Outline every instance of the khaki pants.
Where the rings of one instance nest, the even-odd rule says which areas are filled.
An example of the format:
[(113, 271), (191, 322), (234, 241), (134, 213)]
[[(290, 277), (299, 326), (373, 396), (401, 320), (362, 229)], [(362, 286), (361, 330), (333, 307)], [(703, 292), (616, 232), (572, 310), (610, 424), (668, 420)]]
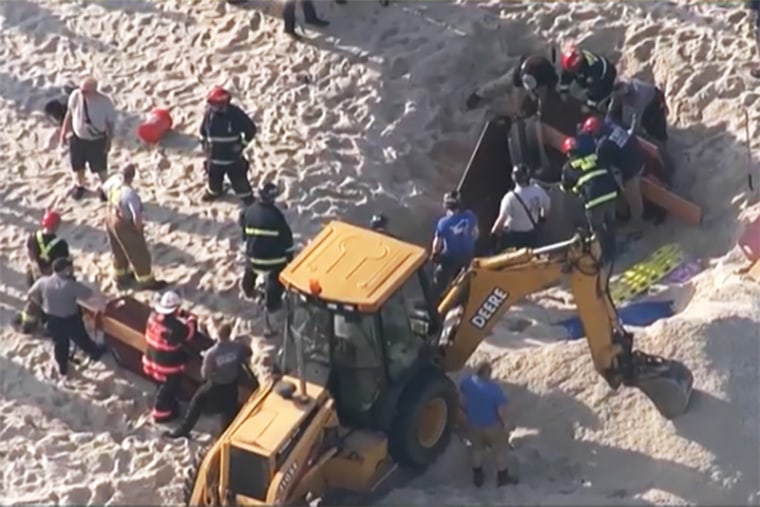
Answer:
[(113, 270), (116, 277), (126, 276), (132, 271), (137, 282), (142, 283), (153, 280), (152, 267), (152, 260), (142, 231), (136, 229), (131, 222), (122, 220), (110, 213), (106, 220), (106, 229), (113, 258)]
[(509, 432), (499, 424), (485, 428), (473, 427), (468, 428), (468, 438), (472, 445), (471, 450), (472, 468), (478, 468), (482, 467), (484, 451), (489, 447), (498, 469), (501, 470), (506, 467), (506, 457), (509, 447)]
[(630, 215), (630, 220), (631, 228), (636, 232), (640, 232), (643, 226), (643, 215), (644, 209), (643, 198), (641, 190), (641, 172), (639, 174), (633, 177), (623, 185), (623, 193), (628, 204)]

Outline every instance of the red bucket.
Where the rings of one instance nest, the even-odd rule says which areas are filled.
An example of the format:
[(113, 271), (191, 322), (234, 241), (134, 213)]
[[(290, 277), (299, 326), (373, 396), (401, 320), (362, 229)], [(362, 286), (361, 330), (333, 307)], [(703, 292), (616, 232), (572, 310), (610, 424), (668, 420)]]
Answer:
[(173, 127), (173, 121), (168, 110), (160, 108), (155, 108), (150, 112), (145, 121), (140, 124), (137, 129), (137, 135), (142, 141), (148, 144), (154, 144), (160, 141), (163, 136)]

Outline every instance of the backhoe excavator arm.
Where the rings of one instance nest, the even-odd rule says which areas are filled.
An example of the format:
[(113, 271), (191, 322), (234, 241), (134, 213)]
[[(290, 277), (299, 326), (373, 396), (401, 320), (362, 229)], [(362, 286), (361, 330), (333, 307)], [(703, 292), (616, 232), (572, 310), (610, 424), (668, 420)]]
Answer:
[(665, 417), (672, 418), (685, 411), (689, 401), (693, 380), (691, 372), (681, 363), (664, 359), (633, 350), (633, 337), (620, 323), (616, 309), (599, 275), (598, 248), (594, 240), (588, 240), (577, 235), (570, 240), (534, 250), (522, 250), (474, 260), (468, 269), (457, 278), (439, 305), (439, 313), (444, 316), (461, 306), (461, 318), (444, 331), (442, 338), (444, 353), (442, 360), (443, 367), (449, 372), (461, 369), (478, 346), (489, 334), (508, 308), (528, 295), (548, 287), (562, 278), (567, 277), (583, 325), (595, 368), (615, 390), (622, 384), (637, 387), (645, 393)]

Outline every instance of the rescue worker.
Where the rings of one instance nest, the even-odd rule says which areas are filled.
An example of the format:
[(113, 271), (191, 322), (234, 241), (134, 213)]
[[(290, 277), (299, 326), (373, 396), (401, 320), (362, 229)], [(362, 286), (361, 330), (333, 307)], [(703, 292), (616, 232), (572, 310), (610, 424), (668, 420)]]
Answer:
[(179, 405), (178, 401), (183, 375), (188, 357), (184, 347), (188, 343), (193, 340), (197, 330), (197, 322), (195, 317), (181, 309), (181, 299), (174, 291), (166, 291), (155, 304), (147, 322), (145, 334), (146, 348), (142, 358), (143, 372), (158, 383), (152, 414), (153, 420), (158, 423), (164, 423), (175, 419), (179, 414)]
[(246, 255), (246, 265), (241, 283), (241, 287), (246, 297), (252, 299), (256, 297), (255, 290), (256, 280), (260, 273), (267, 273), (266, 290), (266, 308), (271, 314), (282, 308), (282, 297), (284, 290), (278, 276), (292, 258), (294, 246), (292, 232), (284, 216), (274, 202), (280, 191), (275, 184), (267, 182), (258, 190), (258, 200), (243, 209), (240, 215), (239, 222), (242, 229)]
[(437, 296), (441, 296), (448, 285), (460, 271), (468, 266), (474, 255), (476, 242), (478, 238), (478, 221), (476, 216), (470, 209), (463, 209), (459, 192), (455, 190), (444, 194), (443, 204), (446, 214), (438, 220), (431, 248), (434, 267), (434, 278), (433, 282)]
[(507, 192), (501, 202), (499, 213), (491, 229), (491, 234), (499, 240), (499, 252), (510, 248), (533, 248), (537, 245), (539, 229), (549, 212), (551, 204), (551, 199), (545, 190), (537, 184), (531, 182), (529, 168), (523, 164), (518, 164), (513, 167), (512, 176), (515, 188)]
[[(68, 258), (70, 254), (67, 242), (56, 234), (62, 220), (60, 214), (52, 210), (47, 210), (40, 221), (40, 229), (27, 237), (26, 248), (29, 265), (26, 274), (27, 287), (31, 287), (40, 276), (47, 276), (53, 273), (52, 265), (55, 260), (61, 258)], [(25, 305), (21, 313), (15, 318), (15, 323), (21, 326), (21, 331), (26, 334), (32, 334), (40, 323), (45, 319), (38, 304), (31, 298), (27, 298)]]
[(496, 483), (497, 487), (518, 483), (517, 475), (510, 474), (507, 462), (507, 455), (509, 448), (510, 431), (515, 426), (509, 422), (507, 413), (508, 399), (501, 386), (492, 380), (492, 368), (489, 362), (485, 361), (477, 366), (475, 373), (464, 378), (459, 385), (460, 394), (467, 421), (467, 435), (469, 440), (473, 474), (473, 484), (478, 488), (484, 484), (485, 474), (483, 468), (483, 461), (485, 450), (489, 447), (497, 469)]
[(500, 95), (509, 95), (512, 91), (516, 92), (512, 103), (514, 110), (524, 112), (527, 107), (524, 103), (526, 96), (539, 101), (544, 100), (548, 91), (556, 89), (559, 81), (559, 77), (554, 65), (548, 58), (540, 55), (527, 55), (522, 55), (518, 63), (505, 74), (474, 91), (467, 99), (466, 104), (467, 109), (473, 109), (490, 100)]
[(152, 269), (152, 260), (144, 235), (143, 204), (139, 195), (132, 185), (136, 174), (136, 168), (132, 163), (123, 168), (120, 175), (110, 178), (103, 185), (101, 191), (107, 197), (106, 229), (109, 245), (112, 253), (113, 271), (117, 287), (124, 289), (136, 282), (139, 289), (148, 290), (162, 290), (167, 286), (166, 282), (155, 278)]
[(170, 438), (188, 437), (203, 412), (219, 412), (222, 416), (222, 433), (236, 417), (239, 408), (238, 397), (238, 384), (247, 361), (252, 355), (250, 348), (239, 342), (230, 340), (232, 328), (229, 324), (225, 324), (219, 328), (217, 343), (204, 352), (201, 370), (201, 375), (204, 381), (192, 397), (188, 410), (180, 426), (173, 430), (163, 433)]
[(561, 186), (564, 191), (573, 193), (580, 196), (584, 202), (589, 229), (597, 236), (602, 252), (601, 264), (606, 267), (607, 271), (602, 273), (605, 284), (611, 272), (615, 254), (615, 240), (616, 200), (618, 196), (618, 185), (611, 172), (605, 167), (601, 166), (595, 153), (582, 155), (578, 153), (576, 139), (569, 137), (562, 142), (562, 152), (569, 157), (567, 163), (563, 166)]
[(316, 27), (321, 28), (328, 26), (329, 22), (318, 17), (313, 0), (285, 0), (282, 12), (282, 18), (284, 26), (284, 33), (290, 36), (296, 40), (301, 40), (301, 36), (295, 32), (296, 20), (296, 2), (300, 3), (303, 11), (305, 23)]
[(70, 352), (70, 342), (72, 341), (89, 356), (92, 361), (97, 361), (102, 356), (104, 349), (93, 341), (89, 336), (84, 324), (77, 300), (90, 298), (93, 294), (93, 290), (73, 278), (73, 264), (69, 258), (58, 258), (52, 263), (53, 274), (43, 276), (36, 281), (29, 290), (28, 297), (34, 300), (41, 308), (44, 313), (47, 323), (47, 327), (54, 341), (54, 356), (60, 376), (66, 376), (68, 372), (68, 364)]
[(603, 120), (595, 116), (589, 116), (582, 125), (581, 132), (592, 137), (596, 143), (596, 153), (601, 166), (611, 170), (622, 187), (629, 210), (629, 218), (634, 238), (642, 235), (644, 206), (641, 188), (641, 178), (644, 170), (645, 160), (637, 137), (633, 135), (632, 130), (627, 131), (608, 118)]
[(596, 54), (573, 46), (563, 53), (561, 60), (562, 71), (558, 91), (565, 97), (569, 91), (571, 85), (574, 81), (585, 93), (585, 104), (589, 109), (604, 110), (604, 104), (611, 96), (617, 76), (617, 71), (615, 65), (605, 57)]
[(226, 175), (237, 197), (247, 204), (253, 201), (251, 186), (248, 177), (249, 164), (243, 153), (244, 149), (253, 139), (257, 131), (255, 123), (242, 109), (231, 103), (231, 93), (221, 86), (215, 86), (206, 97), (207, 107), (200, 128), (201, 141), (206, 158), (204, 165), (207, 176), (207, 189), (201, 200), (209, 202), (219, 198), (224, 194), (224, 179)]
[(669, 112), (664, 95), (661, 89), (650, 83), (634, 78), (621, 77), (614, 86), (608, 114), (618, 123), (632, 127), (635, 132), (641, 131), (654, 140), (660, 143), (664, 143), (668, 141), (667, 126), (667, 116)]

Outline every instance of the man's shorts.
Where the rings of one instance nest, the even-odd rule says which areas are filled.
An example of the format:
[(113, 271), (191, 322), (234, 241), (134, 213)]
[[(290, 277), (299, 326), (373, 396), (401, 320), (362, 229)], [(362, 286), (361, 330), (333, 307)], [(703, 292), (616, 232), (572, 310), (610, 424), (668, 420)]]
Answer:
[(497, 454), (507, 452), (509, 444), (509, 433), (505, 428), (500, 425), (496, 425), (485, 428), (473, 427), (468, 427), (468, 437), (472, 445), (472, 451), (483, 451), (487, 448), (490, 448), (491, 452)]
[(83, 170), (88, 166), (92, 173), (100, 173), (107, 172), (108, 166), (106, 148), (106, 138), (91, 140), (82, 139), (72, 134), (69, 144), (69, 154), (72, 170), (78, 171)]

